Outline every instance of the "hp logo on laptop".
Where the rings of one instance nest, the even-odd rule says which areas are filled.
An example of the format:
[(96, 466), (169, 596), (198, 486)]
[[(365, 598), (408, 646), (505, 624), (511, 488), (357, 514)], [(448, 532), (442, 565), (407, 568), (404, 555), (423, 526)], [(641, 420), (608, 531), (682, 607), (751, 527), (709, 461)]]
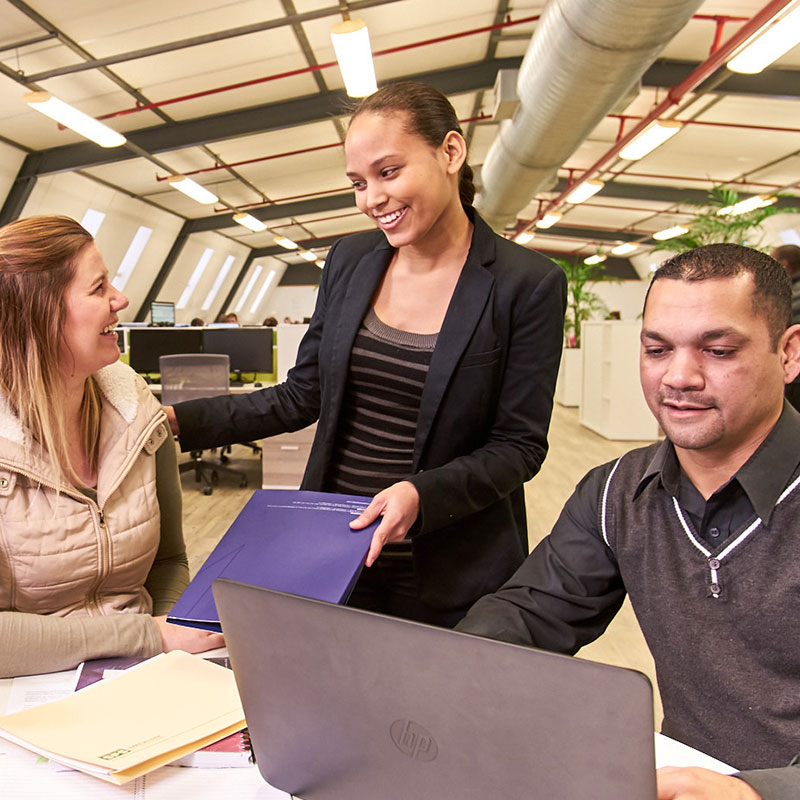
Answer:
[(438, 755), (438, 747), (434, 738), (425, 728), (412, 720), (402, 719), (397, 719), (390, 725), (390, 736), (396, 747), (405, 755), (412, 759), (424, 761), (433, 761)]

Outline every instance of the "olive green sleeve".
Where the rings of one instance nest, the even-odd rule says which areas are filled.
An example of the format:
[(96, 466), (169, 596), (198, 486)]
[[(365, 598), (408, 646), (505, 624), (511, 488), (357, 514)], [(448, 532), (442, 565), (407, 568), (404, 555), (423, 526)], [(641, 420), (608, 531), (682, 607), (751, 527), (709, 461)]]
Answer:
[(166, 440), (156, 453), (156, 489), (161, 518), (161, 535), (159, 548), (144, 586), (153, 599), (153, 616), (165, 615), (172, 607), (188, 584), (189, 580), (188, 561), (183, 537), (181, 488), (178, 471), (177, 452), (173, 437), (165, 423), (168, 435)]
[(73, 668), (85, 660), (121, 656), (149, 658), (163, 651), (159, 629), (151, 616), (146, 614), (118, 614), (92, 617), (84, 616), (62, 617), (16, 612), (0, 612), (0, 678), (57, 671)]

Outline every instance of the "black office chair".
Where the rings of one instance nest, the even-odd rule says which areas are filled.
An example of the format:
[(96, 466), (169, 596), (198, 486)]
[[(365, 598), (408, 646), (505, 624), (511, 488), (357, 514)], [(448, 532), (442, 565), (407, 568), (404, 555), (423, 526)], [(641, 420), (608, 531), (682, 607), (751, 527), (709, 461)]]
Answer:
[[(159, 356), (162, 391), (161, 397), (163, 405), (171, 405), (188, 400), (215, 396), (229, 392), (229, 356), (220, 354), (177, 354)], [(241, 472), (225, 465), (227, 458), (223, 456), (216, 462), (203, 460), (201, 450), (190, 451), (191, 460), (180, 464), (178, 469), (181, 473), (191, 470), (195, 472), (195, 481), (203, 484), (202, 493), (209, 496), (213, 491), (213, 484), (217, 482), (221, 473), (238, 477), (240, 487), (245, 488), (248, 482), (246, 476)]]

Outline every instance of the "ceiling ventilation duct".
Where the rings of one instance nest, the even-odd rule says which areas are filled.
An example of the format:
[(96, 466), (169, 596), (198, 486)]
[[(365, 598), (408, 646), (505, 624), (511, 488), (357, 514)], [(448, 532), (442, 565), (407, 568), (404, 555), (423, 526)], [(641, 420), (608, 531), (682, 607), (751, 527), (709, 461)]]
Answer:
[(554, 186), (558, 169), (621, 98), (626, 95), (666, 45), (702, 4), (702, 0), (561, 0), (550, 0), (544, 9), (520, 68), (517, 87), (520, 103), (512, 120), (504, 120), (482, 167), (482, 186), (476, 205), (483, 217), (497, 230), (511, 223), (537, 192)]

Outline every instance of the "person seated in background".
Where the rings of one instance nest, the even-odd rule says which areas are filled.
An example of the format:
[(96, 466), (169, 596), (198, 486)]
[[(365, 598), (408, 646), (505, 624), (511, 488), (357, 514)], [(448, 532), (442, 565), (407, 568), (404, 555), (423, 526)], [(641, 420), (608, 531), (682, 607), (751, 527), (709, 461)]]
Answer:
[(275, 327), (278, 325), (278, 321), (276, 317), (272, 316), (265, 318), (261, 326), (268, 327)]
[(190, 325), (190, 326), (195, 327), (203, 327), (205, 323), (203, 319), (198, 317), (196, 317), (191, 320)]
[[(781, 264), (787, 272), (792, 282), (792, 292), (791, 311), (793, 324), (800, 323), (800, 246), (788, 244), (777, 247), (771, 252), (771, 256)], [(786, 398), (796, 409), (800, 409), (800, 376), (796, 380), (786, 386), (785, 393)]]
[(128, 299), (111, 285), (107, 269), (91, 235), (70, 217), (50, 216), (14, 221), (0, 230), (0, 549), (0, 678), (68, 669), (87, 659), (117, 656), (151, 656), (174, 648), (196, 652), (224, 645), (222, 636), (166, 623), (166, 614), (188, 583), (189, 575), (183, 539), (176, 452), (163, 410), (140, 377), (120, 361), (115, 328)]
[(787, 766), (800, 749), (800, 616), (796, 612), (800, 586), (797, 553), (800, 542), (800, 415), (783, 400), (783, 387), (800, 373), (800, 325), (790, 325), (790, 280), (778, 263), (763, 253), (730, 243), (705, 246), (673, 257), (654, 274), (645, 302), (641, 338), (640, 370), (645, 399), (668, 438), (592, 470), (581, 480), (553, 529), (502, 588), (478, 601), (457, 628), (466, 632), (570, 654), (601, 635), (628, 594), (654, 659), (664, 711), (662, 732), (747, 772), (732, 778), (705, 770), (669, 769), (658, 771), (659, 799), (711, 800), (800, 798), (800, 766)]
[(792, 323), (796, 324), (800, 323), (800, 246), (790, 244), (777, 247), (773, 249), (770, 255), (784, 267), (790, 277), (792, 285), (792, 296), (791, 305)]

